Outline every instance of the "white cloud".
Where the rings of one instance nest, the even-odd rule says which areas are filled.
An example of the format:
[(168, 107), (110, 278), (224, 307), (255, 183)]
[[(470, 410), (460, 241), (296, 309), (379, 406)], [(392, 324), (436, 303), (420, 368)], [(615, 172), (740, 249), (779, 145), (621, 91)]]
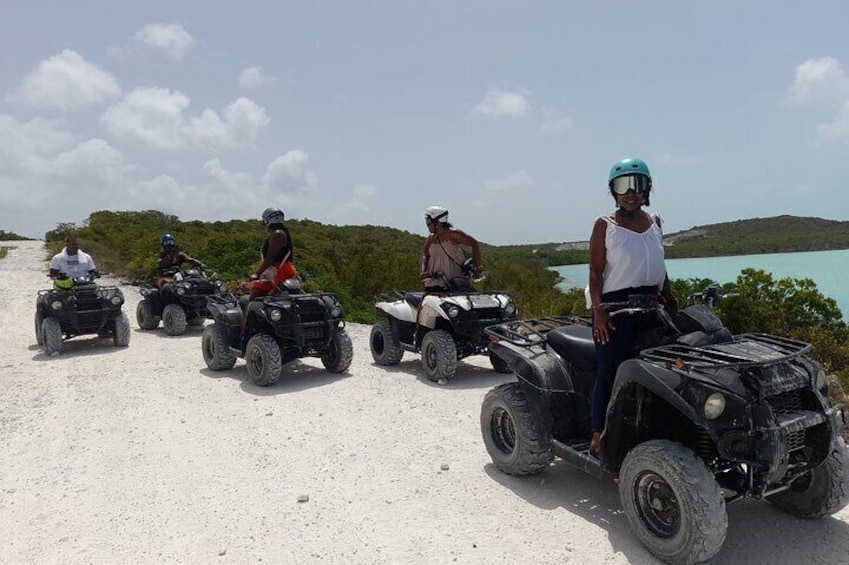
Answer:
[(834, 122), (824, 124), (820, 124), (817, 128), (817, 133), (821, 139), (832, 141), (840, 140), (849, 142), (849, 99), (844, 104), (842, 110), (837, 118)]
[(473, 115), (479, 115), (495, 119), (506, 118), (514, 118), (521, 117), (527, 114), (530, 109), (530, 105), (527, 99), (523, 94), (497, 89), (491, 89), (484, 98), (473, 110)]
[(558, 119), (554, 119), (544, 122), (540, 126), (540, 131), (543, 133), (559, 133), (567, 131), (571, 129), (573, 125), (573, 120), (569, 117), (563, 117)]
[(35, 69), (28, 73), (15, 93), (7, 96), (7, 101), (20, 102), (37, 107), (66, 110), (93, 105), (120, 96), (121, 90), (116, 80), (108, 71), (88, 61), (75, 51), (66, 49), (60, 53), (40, 62)]
[(40, 236), (59, 221), (77, 221), (88, 215), (92, 210), (108, 208), (121, 202), (120, 193), (132, 171), (120, 151), (101, 139), (80, 140), (68, 132), (62, 122), (50, 122), (40, 119), (21, 122), (10, 116), (0, 114), (0, 199), (4, 204), (0, 209), (0, 224), (18, 233)]
[(809, 59), (797, 67), (794, 83), (790, 89), (789, 96), (791, 102), (801, 104), (823, 101), (845, 100), (846, 96), (849, 96), (849, 75), (838, 60), (832, 57), (827, 56), (817, 59)]
[(276, 80), (274, 78), (266, 74), (263, 68), (259, 66), (247, 68), (240, 73), (238, 82), (240, 87), (244, 89), (258, 88), (264, 86), (273, 84)]
[(486, 181), (485, 186), (486, 190), (494, 192), (513, 191), (520, 191), (530, 189), (535, 186), (535, 181), (528, 172), (521, 170), (501, 178)]
[(190, 99), (180, 92), (161, 88), (138, 88), (129, 93), (119, 102), (109, 107), (101, 118), (101, 122), (112, 135), (123, 140), (140, 143), (149, 148), (162, 151), (182, 150), (197, 147), (217, 149), (235, 149), (253, 146), (258, 136), (270, 122), (265, 110), (248, 98), (239, 98), (225, 109), (223, 120), (213, 109), (204, 109), (198, 117), (186, 118), (184, 111), (190, 106)]
[(359, 214), (368, 213), (371, 209), (371, 202), (373, 198), (377, 193), (377, 189), (374, 185), (368, 184), (358, 184), (353, 187), (351, 194), (351, 198), (342, 204), (340, 207), (341, 212)]
[(273, 160), (269, 165), (262, 181), (271, 194), (279, 194), (292, 198), (300, 198), (315, 191), (317, 184), (317, 176), (306, 167), (309, 159), (309, 154), (301, 150), (292, 150)]
[(181, 25), (177, 24), (154, 23), (146, 25), (136, 32), (135, 38), (149, 46), (161, 49), (170, 57), (176, 59), (181, 59), (188, 50), (195, 44), (195, 40)]

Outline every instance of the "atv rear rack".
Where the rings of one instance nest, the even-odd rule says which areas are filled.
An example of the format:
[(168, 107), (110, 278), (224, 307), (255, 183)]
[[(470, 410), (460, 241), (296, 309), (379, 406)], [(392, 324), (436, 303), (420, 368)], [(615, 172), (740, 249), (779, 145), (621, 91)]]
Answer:
[(807, 354), (812, 348), (812, 344), (768, 334), (753, 333), (737, 335), (731, 342), (699, 347), (677, 344), (670, 344), (645, 350), (640, 353), (640, 357), (648, 361), (658, 362), (679, 367), (706, 368), (717, 367), (740, 368), (765, 366), (783, 363)]
[(521, 347), (528, 347), (545, 343), (546, 339), (546, 332), (567, 325), (591, 326), (591, 319), (577, 316), (564, 316), (562, 317), (547, 317), (530, 319), (507, 322), (487, 327), (484, 331), (497, 341), (503, 340)]

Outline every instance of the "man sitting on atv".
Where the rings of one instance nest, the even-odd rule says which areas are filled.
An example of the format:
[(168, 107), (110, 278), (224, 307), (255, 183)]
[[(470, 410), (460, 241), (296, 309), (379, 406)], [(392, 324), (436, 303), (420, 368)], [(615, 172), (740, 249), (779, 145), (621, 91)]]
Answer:
[[(484, 271), (479, 245), (476, 239), (462, 231), (454, 228), (448, 221), (448, 210), (440, 206), (430, 206), (425, 213), (425, 220), (429, 233), (424, 246), (422, 265), (420, 277), (425, 286), (425, 292), (441, 292), (447, 289), (445, 279), (450, 280), (455, 277), (463, 276), (462, 267), (465, 257), (459, 246), (464, 245), (471, 247), (474, 261), (478, 274)], [(433, 277), (433, 273), (439, 273), (445, 277)]]
[(175, 272), (179, 271), (184, 263), (189, 263), (203, 270), (206, 270), (206, 265), (201, 261), (193, 258), (178, 248), (174, 237), (170, 234), (164, 234), (160, 239), (162, 249), (157, 264), (157, 271), (156, 286), (161, 290), (163, 285), (174, 281), (173, 276)]
[[(95, 272), (96, 268), (91, 256), (79, 249), (79, 243), (76, 236), (70, 235), (65, 238), (65, 246), (60, 253), (56, 254), (51, 260), (50, 265), (50, 277), (55, 280), (60, 279), (66, 281), (69, 288), (73, 279), (85, 277)], [(57, 281), (57, 286), (63, 286), (62, 281)]]

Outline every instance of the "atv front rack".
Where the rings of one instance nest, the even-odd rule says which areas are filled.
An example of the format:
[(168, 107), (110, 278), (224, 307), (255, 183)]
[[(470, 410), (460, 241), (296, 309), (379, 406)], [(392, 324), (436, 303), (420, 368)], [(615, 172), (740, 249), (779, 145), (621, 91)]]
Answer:
[(574, 316), (557, 317), (545, 317), (507, 322), (487, 327), (484, 331), (496, 341), (503, 340), (518, 346), (527, 347), (544, 343), (548, 332), (554, 329), (567, 325), (592, 326), (589, 318)]
[(812, 348), (811, 344), (791, 339), (767, 334), (752, 333), (738, 335), (731, 342), (699, 347), (677, 344), (672, 344), (651, 348), (641, 352), (640, 357), (646, 360), (680, 367), (705, 368), (717, 367), (740, 368), (765, 366), (783, 363), (807, 354)]

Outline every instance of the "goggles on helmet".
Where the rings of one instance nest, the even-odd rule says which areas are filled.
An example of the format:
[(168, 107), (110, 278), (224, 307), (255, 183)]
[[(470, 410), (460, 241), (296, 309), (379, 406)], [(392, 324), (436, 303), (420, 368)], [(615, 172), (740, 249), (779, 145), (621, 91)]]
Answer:
[(612, 192), (618, 195), (624, 195), (631, 191), (638, 193), (645, 193), (650, 191), (651, 186), (651, 182), (649, 178), (643, 175), (627, 175), (618, 177), (610, 181), (610, 188)]

